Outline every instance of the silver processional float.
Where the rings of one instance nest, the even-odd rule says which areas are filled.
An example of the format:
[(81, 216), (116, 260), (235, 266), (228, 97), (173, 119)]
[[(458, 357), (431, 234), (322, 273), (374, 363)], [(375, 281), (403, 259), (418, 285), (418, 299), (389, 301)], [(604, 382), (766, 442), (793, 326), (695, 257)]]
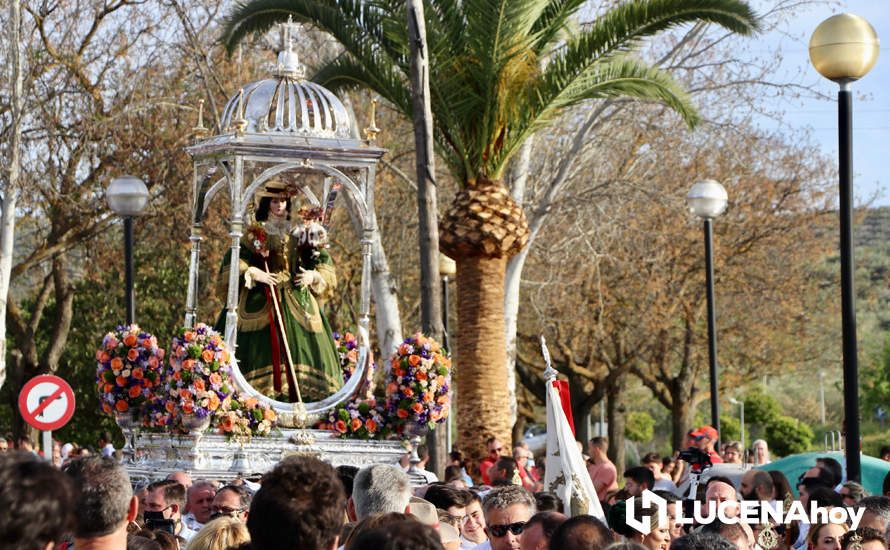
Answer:
[[(131, 434), (133, 452), (125, 463), (132, 476), (151, 480), (181, 469), (205, 478), (223, 480), (259, 474), (273, 467), (280, 459), (291, 454), (312, 455), (336, 465), (345, 464), (360, 466), (373, 463), (396, 463), (405, 450), (400, 442), (341, 439), (326, 431), (308, 429), (317, 419), (354, 395), (370, 366), (371, 246), (378, 237), (374, 212), (374, 186), (377, 163), (386, 151), (373, 145), (378, 131), (373, 120), (361, 140), (344, 104), (332, 92), (308, 80), (292, 44), (293, 23), (282, 24), (279, 52), (270, 77), (245, 85), (229, 99), (220, 122), (221, 134), (210, 136), (199, 111), (194, 143), (186, 148), (193, 162), (191, 245), (184, 324), (192, 328), (199, 318), (198, 292), (203, 223), (213, 200), (226, 200), (230, 260), (228, 269), (224, 338), (230, 350), (235, 350), (237, 340), (241, 242), (254, 196), (270, 181), (290, 180), (289, 191), (300, 196), (304, 203), (316, 208), (329, 208), (339, 193), (361, 235), (362, 272), (357, 336), (359, 355), (355, 372), (335, 394), (313, 402), (276, 400), (252, 386), (239, 369), (233, 353), (232, 379), (238, 391), (260, 400), (278, 413), (278, 430), (270, 435), (236, 443), (214, 433), (179, 435), (152, 433)], [(313, 178), (322, 185), (309, 185)]]

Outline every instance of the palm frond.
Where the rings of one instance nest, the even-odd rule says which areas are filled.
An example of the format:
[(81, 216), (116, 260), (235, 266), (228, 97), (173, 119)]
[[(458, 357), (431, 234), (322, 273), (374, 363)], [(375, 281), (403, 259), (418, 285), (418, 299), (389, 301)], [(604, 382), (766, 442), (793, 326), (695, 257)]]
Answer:
[(586, 0), (551, 0), (547, 5), (534, 25), (532, 31), (537, 36), (535, 48), (540, 56), (559, 39), (570, 24), (580, 8), (586, 4)]
[(758, 18), (748, 4), (740, 0), (637, 0), (619, 6), (603, 14), (586, 27), (585, 31), (567, 43), (562, 57), (568, 63), (582, 68), (589, 63), (609, 55), (625, 52), (634, 47), (643, 39), (687, 23), (707, 22), (717, 24), (736, 34), (749, 35), (759, 28)]
[(341, 55), (323, 67), (312, 77), (313, 81), (335, 92), (346, 89), (352, 89), (362, 87), (372, 90), (386, 100), (398, 111), (408, 117), (412, 116), (412, 105), (409, 90), (406, 86), (403, 75), (386, 64), (373, 59), (373, 52), (366, 52), (360, 57), (353, 55)]
[(699, 116), (687, 92), (667, 71), (650, 66), (639, 60), (626, 57), (613, 57), (590, 67), (570, 80), (553, 79), (553, 75), (544, 78), (534, 92), (528, 97), (529, 101), (524, 107), (522, 119), (518, 120), (495, 164), (498, 170), (502, 170), (524, 140), (537, 131), (552, 123), (561, 112), (586, 100), (625, 97), (661, 102), (676, 112), (692, 128), (699, 120)]
[(312, 24), (329, 33), (341, 43), (347, 51), (362, 49), (369, 41), (385, 53), (397, 64), (404, 64), (407, 54), (404, 37), (401, 41), (392, 39), (399, 36), (392, 31), (404, 26), (402, 20), (394, 21), (391, 12), (373, 3), (360, 0), (253, 0), (239, 3), (226, 19), (221, 40), (229, 52), (248, 35), (266, 31), (276, 24), (284, 22), (291, 16), (297, 21)]

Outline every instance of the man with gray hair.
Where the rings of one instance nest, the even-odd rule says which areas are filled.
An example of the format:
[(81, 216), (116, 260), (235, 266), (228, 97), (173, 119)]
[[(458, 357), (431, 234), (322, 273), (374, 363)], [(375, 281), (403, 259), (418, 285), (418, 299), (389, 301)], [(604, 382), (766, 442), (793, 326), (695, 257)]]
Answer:
[(489, 538), (487, 542), (475, 547), (479, 550), (508, 550), (519, 548), (520, 538), (527, 522), (536, 513), (536, 505), (534, 497), (530, 492), (522, 487), (514, 485), (507, 485), (494, 488), (484, 497), (482, 505), (485, 516), (486, 524), (485, 531)]
[(372, 514), (386, 513), (390, 512), (409, 513), (409, 500), (412, 494), (410, 483), (406, 473), (396, 466), (392, 465), (374, 464), (361, 469), (354, 478), (352, 494), (347, 503), (349, 521), (358, 521)]
[(858, 527), (871, 527), (883, 534), (890, 525), (890, 497), (880, 496), (869, 496), (861, 499), (858, 503), (858, 508), (864, 510)]
[(247, 520), (252, 499), (252, 495), (248, 489), (242, 485), (226, 485), (219, 490), (213, 499), (211, 510), (211, 518), (215, 519), (222, 516), (227, 516), (243, 522)]
[(215, 495), (217, 490), (217, 486), (214, 482), (206, 480), (197, 480), (187, 490), (186, 513), (182, 515), (182, 522), (190, 529), (194, 531), (200, 530), (206, 523), (210, 521), (212, 512), (211, 510)]
[(129, 476), (122, 466), (111, 457), (87, 456), (69, 462), (65, 467), (64, 472), (72, 481), (75, 487), (74, 526), (75, 548), (123, 550), (127, 547), (127, 526), (137, 516), (138, 502), (132, 491)]

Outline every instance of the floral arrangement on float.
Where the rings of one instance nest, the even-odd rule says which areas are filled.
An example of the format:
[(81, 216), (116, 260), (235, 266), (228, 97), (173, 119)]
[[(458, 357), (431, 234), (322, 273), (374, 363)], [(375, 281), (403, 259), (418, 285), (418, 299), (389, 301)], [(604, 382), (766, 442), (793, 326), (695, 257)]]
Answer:
[(234, 395), (223, 400), (221, 406), (213, 417), (213, 425), (217, 432), (230, 438), (239, 441), (249, 440), (253, 436), (265, 436), (270, 434), (277, 421), (277, 413), (266, 404), (259, 401), (256, 397), (235, 393)]
[[(324, 429), (338, 432), (343, 438), (370, 439), (378, 439), (386, 437), (389, 433), (386, 420), (382, 412), (382, 408), (373, 394), (373, 379), (376, 366), (374, 360), (370, 357), (368, 367), (365, 372), (363, 381), (353, 398), (336, 406), (329, 412), (328, 417), (322, 420), (316, 425), (316, 429)], [(341, 334), (337, 332), (333, 333), (334, 342), (339, 358), (343, 376), (343, 384), (347, 383), (357, 368), (359, 352), (357, 339), (353, 333), (347, 331)]]
[(163, 363), (165, 352), (158, 345), (156, 337), (149, 333), (142, 331), (135, 323), (128, 326), (119, 326), (104, 336), (101, 345), (96, 351), (97, 366), (96, 381), (102, 410), (107, 414), (116, 416), (123, 423), (129, 424), (139, 418), (146, 403), (151, 401), (162, 379)]
[(386, 389), (385, 413), (389, 418), (392, 429), (400, 435), (405, 435), (431, 429), (438, 423), (444, 422), (447, 418), (450, 408), (451, 374), (451, 360), (447, 352), (434, 340), (418, 332), (404, 340), (390, 360)]
[(382, 400), (369, 395), (361, 395), (333, 409), (326, 420), (316, 427), (335, 431), (345, 438), (372, 439), (382, 439), (393, 435), (404, 436), (424, 431), (447, 419), (450, 406), (451, 360), (447, 353), (436, 341), (417, 333), (402, 342), (395, 354), (391, 357)]
[(391, 432), (388, 426), (387, 419), (384, 415), (382, 406), (373, 397), (367, 398), (356, 397), (335, 407), (329, 414), (328, 418), (317, 425), (317, 429), (325, 429), (338, 432), (341, 437), (367, 440), (368, 439), (382, 439), (388, 436)]
[(230, 398), (234, 390), (230, 377), (231, 369), (229, 353), (221, 335), (205, 324), (199, 323), (193, 328), (184, 328), (172, 340), (169, 360), (164, 377), (165, 384), (162, 397), (165, 409), (172, 417), (172, 426), (187, 431), (204, 431), (209, 427), (214, 413), (218, 410), (225, 399)]
[(338, 331), (333, 333), (334, 344), (337, 351), (343, 375), (343, 384), (347, 383), (357, 367), (358, 355), (358, 342), (353, 333), (347, 331), (341, 335)]

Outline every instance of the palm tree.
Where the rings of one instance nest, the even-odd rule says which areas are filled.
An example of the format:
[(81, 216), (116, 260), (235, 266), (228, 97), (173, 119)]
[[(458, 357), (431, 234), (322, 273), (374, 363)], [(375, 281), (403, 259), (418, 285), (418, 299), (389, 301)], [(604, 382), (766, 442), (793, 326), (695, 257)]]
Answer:
[[(758, 24), (753, 10), (742, 0), (634, 0), (610, 9), (576, 32), (572, 25), (585, 0), (425, 0), (432, 110), (437, 154), (462, 187), (440, 223), (440, 248), (458, 262), (458, 331), (455, 339), (458, 431), (461, 448), (475, 453), (489, 434), (510, 441), (504, 317), (504, 277), (507, 260), (526, 244), (528, 229), (522, 208), (515, 203), (501, 179), (512, 157), (532, 134), (553, 124), (564, 110), (586, 101), (623, 97), (662, 102), (675, 111), (691, 127), (699, 120), (686, 92), (665, 72), (634, 58), (630, 53), (645, 38), (686, 23), (709, 22), (741, 34), (753, 33)], [(313, 80), (333, 90), (361, 86), (371, 89), (407, 117), (412, 117), (409, 47), (402, 0), (250, 0), (236, 8), (227, 21), (223, 40), (230, 51), (248, 34), (266, 30), (289, 17), (312, 24), (334, 36), (344, 46), (344, 53), (319, 70)]]

